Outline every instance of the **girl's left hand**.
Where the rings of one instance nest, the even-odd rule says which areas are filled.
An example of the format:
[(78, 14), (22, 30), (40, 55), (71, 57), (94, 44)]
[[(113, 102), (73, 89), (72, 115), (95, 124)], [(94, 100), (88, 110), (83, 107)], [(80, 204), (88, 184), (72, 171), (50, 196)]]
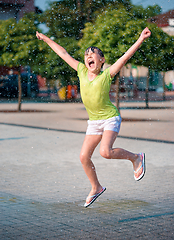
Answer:
[(150, 37), (151, 33), (151, 32), (148, 28), (147, 26), (142, 32), (140, 36), (140, 37), (144, 38), (142, 39), (144, 40), (149, 37)]

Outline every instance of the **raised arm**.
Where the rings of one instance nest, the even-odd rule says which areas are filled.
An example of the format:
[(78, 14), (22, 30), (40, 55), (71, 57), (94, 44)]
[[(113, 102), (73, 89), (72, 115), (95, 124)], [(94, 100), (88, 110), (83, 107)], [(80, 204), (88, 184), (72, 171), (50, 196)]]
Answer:
[(111, 77), (114, 77), (126, 63), (134, 54), (138, 49), (146, 38), (150, 37), (151, 33), (149, 29), (146, 27), (142, 32), (138, 40), (129, 48), (127, 52), (114, 63), (110, 68), (110, 73)]
[(51, 47), (56, 54), (57, 54), (68, 64), (75, 70), (77, 71), (77, 69), (79, 61), (76, 60), (67, 53), (67, 52), (63, 47), (56, 43), (52, 40), (43, 34), (38, 32), (36, 32), (36, 36), (39, 40), (43, 40), (45, 42)]

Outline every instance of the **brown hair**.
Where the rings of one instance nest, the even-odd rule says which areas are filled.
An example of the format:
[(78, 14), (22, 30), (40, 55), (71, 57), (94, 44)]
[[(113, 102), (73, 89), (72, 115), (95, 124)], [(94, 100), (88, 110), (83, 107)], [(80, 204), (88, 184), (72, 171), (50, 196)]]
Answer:
[(87, 48), (85, 52), (87, 52), (88, 53), (90, 49), (94, 54), (94, 50), (96, 49), (98, 53), (101, 57), (104, 57), (104, 55), (102, 51), (102, 50), (97, 47), (93, 46), (91, 46)]
[[(97, 47), (93, 46), (91, 46), (87, 48), (85, 52), (88, 53), (90, 49), (94, 54), (94, 50), (96, 49), (98, 53), (101, 57), (104, 57), (104, 55), (102, 51), (102, 50)], [(104, 63), (101, 65), (101, 69), (103, 67)]]

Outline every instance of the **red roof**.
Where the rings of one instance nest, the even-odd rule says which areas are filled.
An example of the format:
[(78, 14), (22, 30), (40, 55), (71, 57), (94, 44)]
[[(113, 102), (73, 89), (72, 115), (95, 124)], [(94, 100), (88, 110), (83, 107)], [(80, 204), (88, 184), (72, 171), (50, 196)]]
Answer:
[(158, 27), (164, 27), (169, 26), (169, 20), (170, 18), (174, 18), (174, 10), (171, 10), (167, 12), (156, 16), (152, 17), (148, 19), (149, 22), (157, 24)]

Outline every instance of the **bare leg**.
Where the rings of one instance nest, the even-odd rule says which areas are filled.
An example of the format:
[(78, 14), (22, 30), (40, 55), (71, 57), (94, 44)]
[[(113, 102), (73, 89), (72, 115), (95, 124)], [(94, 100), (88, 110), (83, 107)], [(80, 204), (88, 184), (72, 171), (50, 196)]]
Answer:
[[(139, 154), (135, 154), (126, 150), (119, 148), (112, 148), (113, 146), (113, 144), (118, 134), (118, 133), (112, 131), (106, 130), (103, 134), (101, 143), (100, 148), (100, 153), (104, 158), (111, 159), (126, 159), (131, 161), (133, 165), (133, 169), (136, 171), (138, 170), (141, 165), (142, 164), (140, 155)], [(142, 173), (142, 169), (141, 169), (134, 175), (138, 176)]]
[[(114, 142), (118, 134), (118, 133), (111, 131), (106, 131), (101, 135), (86, 135), (81, 151), (80, 155), (80, 159), (85, 172), (91, 184), (92, 188), (88, 196), (94, 195), (99, 192), (101, 191), (102, 187), (99, 182), (97, 176), (93, 162), (91, 161), (91, 157), (95, 149), (101, 140), (100, 150), (100, 154), (105, 158), (110, 159), (126, 159), (131, 161), (133, 165), (134, 170), (136, 171), (141, 165), (141, 159), (140, 155), (132, 153), (126, 150), (119, 148), (112, 148)], [(137, 174), (138, 177), (142, 172), (142, 169), (140, 169)], [(85, 201), (88, 203), (88, 200)]]
[(80, 155), (80, 159), (85, 172), (92, 186), (92, 189), (90, 193), (89, 192), (89, 196), (93, 195), (101, 191), (102, 187), (99, 182), (97, 176), (93, 162), (91, 161), (91, 157), (95, 149), (101, 140), (102, 136), (103, 135), (86, 135), (84, 141), (81, 151)]

